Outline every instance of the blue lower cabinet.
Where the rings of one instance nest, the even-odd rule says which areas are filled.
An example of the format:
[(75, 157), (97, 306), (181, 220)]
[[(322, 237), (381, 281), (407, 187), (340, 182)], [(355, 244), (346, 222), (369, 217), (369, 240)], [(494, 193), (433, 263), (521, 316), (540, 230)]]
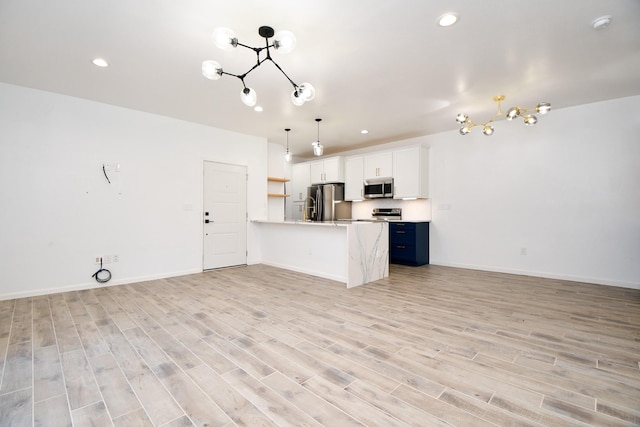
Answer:
[(389, 259), (390, 263), (409, 265), (415, 266), (424, 265), (429, 263), (429, 222), (389, 222)]

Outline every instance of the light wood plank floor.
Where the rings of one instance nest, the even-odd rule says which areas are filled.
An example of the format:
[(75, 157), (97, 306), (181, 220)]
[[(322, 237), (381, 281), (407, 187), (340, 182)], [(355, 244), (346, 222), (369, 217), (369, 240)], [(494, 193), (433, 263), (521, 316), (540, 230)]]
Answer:
[(434, 266), (408, 267), (392, 265), (390, 278), (349, 290), (339, 283), (260, 265), (207, 272), (184, 277), (0, 302), (0, 426), (241, 426), (441, 426), (568, 426), (585, 425), (618, 426), (640, 425), (640, 291), (612, 287)]

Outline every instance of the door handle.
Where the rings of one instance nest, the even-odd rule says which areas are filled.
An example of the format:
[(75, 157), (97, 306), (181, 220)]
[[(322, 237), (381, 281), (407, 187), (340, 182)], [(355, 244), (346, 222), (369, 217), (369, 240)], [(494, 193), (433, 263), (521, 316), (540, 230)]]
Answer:
[(213, 223), (214, 221), (212, 220), (206, 219), (205, 218), (204, 223), (208, 224), (209, 223)]

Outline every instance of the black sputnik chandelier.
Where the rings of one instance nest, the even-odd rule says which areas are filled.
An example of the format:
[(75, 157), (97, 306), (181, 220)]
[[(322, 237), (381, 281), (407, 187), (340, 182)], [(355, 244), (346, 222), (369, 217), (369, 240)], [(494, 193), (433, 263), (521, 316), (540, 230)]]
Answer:
[(259, 35), (265, 39), (265, 47), (252, 47), (239, 42), (234, 32), (227, 28), (218, 28), (213, 31), (212, 40), (217, 47), (230, 52), (239, 46), (255, 51), (257, 57), (256, 64), (243, 74), (235, 74), (224, 71), (222, 67), (217, 61), (207, 60), (202, 63), (202, 73), (207, 79), (218, 80), (224, 75), (236, 77), (242, 82), (243, 88), (240, 94), (242, 102), (248, 106), (253, 107), (257, 101), (257, 95), (254, 89), (246, 86), (245, 81), (247, 75), (267, 61), (273, 63), (292, 85), (294, 89), (291, 98), (294, 105), (299, 106), (315, 98), (315, 88), (309, 83), (296, 84), (271, 57), (272, 50), (282, 53), (290, 53), (296, 46), (296, 37), (289, 31), (280, 31), (276, 34), (270, 26), (261, 26), (258, 30)]
[(481, 123), (475, 123), (465, 114), (458, 114), (456, 118), (457, 122), (464, 126), (459, 129), (460, 134), (465, 135), (471, 132), (472, 127), (482, 126), (484, 135), (488, 136), (494, 134), (494, 128), (490, 124), (503, 115), (508, 120), (512, 120), (521, 117), (523, 120), (525, 125), (530, 126), (535, 125), (538, 120), (536, 116), (530, 113), (535, 112), (538, 114), (543, 115), (547, 113), (551, 110), (551, 105), (547, 102), (541, 102), (532, 108), (528, 109), (517, 106), (509, 109), (506, 114), (503, 114), (501, 107), (501, 102), (505, 99), (505, 95), (493, 96), (493, 101), (498, 103), (498, 110), (496, 116), (489, 120)]

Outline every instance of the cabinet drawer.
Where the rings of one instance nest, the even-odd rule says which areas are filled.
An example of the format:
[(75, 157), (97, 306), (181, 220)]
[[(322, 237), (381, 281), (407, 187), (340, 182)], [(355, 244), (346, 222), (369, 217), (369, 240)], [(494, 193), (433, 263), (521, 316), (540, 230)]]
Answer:
[(416, 235), (416, 231), (415, 224), (411, 223), (391, 223), (389, 236), (390, 240), (390, 245), (397, 244), (408, 244), (415, 245)]
[(407, 229), (398, 229), (390, 231), (389, 237), (390, 239), (390, 244), (415, 244), (416, 238), (415, 230)]
[(408, 263), (412, 264), (416, 262), (416, 249), (414, 245), (409, 245), (393, 244), (389, 249), (390, 262), (403, 263)]
[(416, 223), (406, 222), (390, 222), (390, 230), (394, 231), (397, 230), (410, 230), (415, 231), (416, 229)]

